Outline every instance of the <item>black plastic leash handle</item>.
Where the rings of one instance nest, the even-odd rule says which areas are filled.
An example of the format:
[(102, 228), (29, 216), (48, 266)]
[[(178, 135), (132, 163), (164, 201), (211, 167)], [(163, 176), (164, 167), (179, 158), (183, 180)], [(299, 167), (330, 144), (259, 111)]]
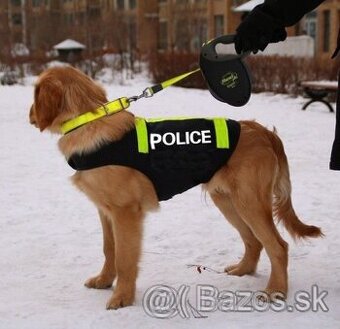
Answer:
[(239, 58), (241, 59), (246, 57), (252, 53), (250, 52), (245, 52), (241, 54), (218, 54), (216, 50), (216, 46), (219, 44), (223, 44), (227, 45), (234, 44), (235, 37), (234, 33), (230, 35), (224, 35), (216, 38), (204, 44), (201, 50), (202, 55), (206, 58), (211, 61), (224, 61), (230, 59), (228, 60)]
[(218, 44), (222, 44), (229, 45), (234, 44), (235, 39), (235, 35), (223, 35), (208, 42), (202, 46), (200, 57), (200, 65), (201, 71), (209, 88), (210, 93), (217, 99), (220, 101), (236, 107), (240, 107), (246, 104), (249, 100), (251, 93), (251, 81), (250, 74), (245, 63), (243, 63), (243, 59), (251, 53), (249, 52), (238, 54), (235, 51), (228, 53), (221, 54), (217, 53), (216, 48)]

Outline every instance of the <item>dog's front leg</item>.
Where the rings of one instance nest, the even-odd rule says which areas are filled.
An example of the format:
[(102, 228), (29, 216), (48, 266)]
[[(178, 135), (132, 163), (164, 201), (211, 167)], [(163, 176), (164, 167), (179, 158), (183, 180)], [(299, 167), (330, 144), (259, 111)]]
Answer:
[(118, 207), (114, 209), (112, 218), (113, 222), (113, 230), (115, 245), (115, 258), (117, 278), (117, 282), (114, 293), (107, 304), (107, 309), (115, 309), (130, 305), (134, 302), (137, 276), (138, 272), (138, 263), (140, 255), (141, 247), (143, 223), (143, 213), (139, 205), (133, 205), (129, 207)]
[(99, 210), (99, 214), (102, 226), (103, 232), (103, 249), (105, 257), (105, 261), (103, 267), (101, 271), (97, 276), (89, 278), (84, 284), (89, 288), (103, 289), (111, 287), (116, 275), (115, 262), (115, 248), (113, 232), (112, 225), (112, 220), (106, 216)]

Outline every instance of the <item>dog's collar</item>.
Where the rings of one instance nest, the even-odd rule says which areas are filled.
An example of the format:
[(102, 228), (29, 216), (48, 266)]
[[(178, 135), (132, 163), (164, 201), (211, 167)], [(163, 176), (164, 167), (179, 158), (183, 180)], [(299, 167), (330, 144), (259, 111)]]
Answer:
[(103, 105), (94, 111), (88, 112), (70, 120), (65, 122), (61, 125), (60, 129), (63, 134), (66, 134), (71, 131), (92, 121), (96, 120), (105, 116), (113, 114), (121, 111), (128, 108), (131, 102), (134, 102), (142, 98), (147, 98), (151, 97), (156, 93), (168, 87), (173, 85), (195, 73), (200, 71), (200, 68), (194, 70), (180, 75), (167, 80), (163, 82), (150, 87), (146, 88), (141, 95), (128, 98), (126, 97), (122, 97), (115, 100), (107, 103)]
[(121, 111), (126, 109), (130, 106), (130, 102), (127, 97), (123, 97), (104, 104), (100, 107), (93, 111), (87, 112), (72, 119), (63, 123), (60, 128), (61, 132), (65, 134), (75, 129), (88, 123), (98, 119)]

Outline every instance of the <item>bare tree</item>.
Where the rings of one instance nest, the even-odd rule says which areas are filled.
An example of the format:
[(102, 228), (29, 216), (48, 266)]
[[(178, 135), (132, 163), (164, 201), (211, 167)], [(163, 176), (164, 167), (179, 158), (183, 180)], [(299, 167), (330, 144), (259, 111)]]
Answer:
[(203, 1), (195, 2), (197, 1), (184, 1), (182, 2), (172, 1), (170, 5), (170, 19), (172, 23), (171, 37), (172, 41), (172, 46), (176, 51), (193, 52), (197, 52), (201, 45), (206, 39), (206, 30), (207, 32), (206, 23), (206, 3)]
[(105, 29), (104, 33), (106, 46), (109, 51), (118, 55), (118, 62), (115, 69), (126, 71), (124, 72), (131, 78), (136, 69), (136, 62), (140, 56), (137, 47), (137, 19), (135, 13), (116, 9), (111, 10), (113, 11), (107, 13), (104, 17), (104, 25)]

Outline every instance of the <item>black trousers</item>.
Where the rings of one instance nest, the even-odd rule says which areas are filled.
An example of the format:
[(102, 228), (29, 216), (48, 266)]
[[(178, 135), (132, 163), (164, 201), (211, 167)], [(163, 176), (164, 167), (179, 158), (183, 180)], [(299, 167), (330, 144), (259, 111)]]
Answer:
[(339, 70), (338, 79), (338, 92), (337, 96), (336, 113), (335, 135), (335, 138), (333, 143), (332, 152), (331, 150), (330, 169), (333, 170), (340, 170), (340, 72)]

